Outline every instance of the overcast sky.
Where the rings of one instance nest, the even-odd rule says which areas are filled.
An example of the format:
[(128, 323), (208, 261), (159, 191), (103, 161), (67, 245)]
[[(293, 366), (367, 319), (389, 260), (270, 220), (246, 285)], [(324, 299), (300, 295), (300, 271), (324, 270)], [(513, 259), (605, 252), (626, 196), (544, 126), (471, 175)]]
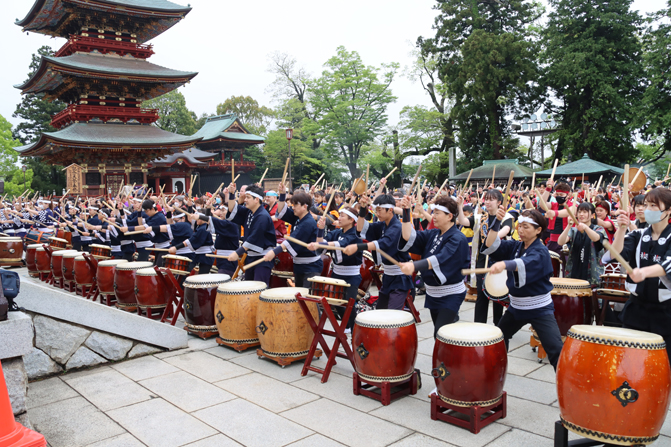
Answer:
[[(273, 1), (173, 0), (181, 4), (190, 3), (193, 9), (184, 20), (152, 41), (156, 54), (150, 58), (151, 62), (175, 69), (200, 72), (198, 76), (181, 90), (186, 98), (188, 107), (198, 114), (215, 112), (216, 105), (233, 95), (249, 95), (267, 107), (273, 105), (268, 87), (274, 76), (267, 71), (270, 54), (277, 51), (290, 54), (312, 74), (319, 75), (323, 63), (332, 56), (339, 45), (359, 52), (365, 65), (376, 65), (387, 62), (398, 62), (403, 67), (412, 63), (410, 52), (417, 36), (433, 36), (431, 27), (434, 21), (433, 0), (343, 0), (335, 3), (310, 0)], [(58, 50), (64, 43), (64, 39), (53, 39), (34, 33), (27, 35), (13, 23), (15, 18), (24, 19), (34, 0), (3, 1), (4, 18), (0, 26), (0, 37), (4, 47), (3, 68), (0, 72), (0, 114), (14, 125), (20, 121), (11, 116), (20, 100), (20, 92), (12, 86), (25, 80), (32, 53), (43, 45), (49, 45)], [(397, 123), (400, 109), (406, 105), (431, 104), (419, 85), (399, 76), (392, 85), (392, 90), (399, 100), (388, 109), (390, 123)], [(635, 0), (633, 7), (647, 13), (665, 7), (666, 0)]]

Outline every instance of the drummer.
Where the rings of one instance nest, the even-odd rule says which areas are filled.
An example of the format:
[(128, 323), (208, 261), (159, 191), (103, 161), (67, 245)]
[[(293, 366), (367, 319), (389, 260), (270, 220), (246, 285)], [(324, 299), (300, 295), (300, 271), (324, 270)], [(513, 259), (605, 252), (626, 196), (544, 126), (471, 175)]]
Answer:
[[(558, 239), (558, 245), (568, 244), (569, 250), (567, 266), (567, 277), (577, 279), (586, 280), (592, 285), (599, 285), (600, 277), (604, 273), (604, 268), (600, 262), (603, 249), (602, 241), (607, 238), (604, 228), (599, 225), (592, 223), (595, 216), (594, 206), (588, 202), (582, 202), (577, 209), (577, 226), (568, 224)], [(592, 229), (587, 233), (586, 228)]]
[(554, 273), (549, 252), (540, 240), (540, 236), (547, 227), (547, 219), (537, 210), (524, 210), (518, 221), (518, 233), (521, 241), (498, 239), (497, 232), (505, 215), (505, 209), (501, 206), (497, 212), (495, 221), (485, 242), (486, 248), (483, 253), (488, 254), (495, 262), (490, 269), (491, 275), (507, 271), (507, 282), (510, 298), (510, 305), (497, 326), (501, 329), (507, 347), (514, 334), (527, 324), (532, 324), (548, 356), (550, 362), (556, 370), (557, 364), (562, 347), (562, 341), (558, 325), (554, 315), (554, 307), (551, 295), (553, 287), (550, 279)]
[[(212, 203), (210, 199), (207, 204), (207, 212), (209, 220), (209, 231), (216, 236), (214, 246), (216, 254), (220, 256), (230, 256), (235, 250), (239, 248), (240, 232), (240, 226), (225, 219), (227, 208), (223, 207), (211, 212)], [(219, 258), (217, 262), (218, 273), (233, 276), (237, 268), (237, 264), (224, 259)], [(221, 197), (224, 202), (226, 197)]]
[[(312, 199), (307, 193), (300, 191), (294, 193), (291, 200), (293, 209), (286, 205), (285, 184), (280, 184), (278, 188), (279, 195), (278, 210), (276, 217), (292, 225), (291, 236), (308, 244), (317, 240), (318, 232), (317, 224), (308, 211), (312, 204)], [(284, 250), (289, 252), (293, 259), (293, 268), (296, 287), (310, 287), (309, 279), (321, 273), (323, 269), (323, 262), (320, 256), (314, 251), (292, 242), (285, 240), (277, 247), (265, 254), (264, 259), (268, 262), (272, 260)]]
[(176, 211), (172, 208), (166, 207), (168, 211), (166, 214), (167, 225), (154, 226), (144, 229), (144, 234), (159, 233), (167, 233), (170, 240), (170, 248), (175, 247), (175, 254), (181, 256), (189, 258), (193, 261), (194, 257), (194, 253), (190, 246), (183, 243), (193, 235), (193, 229), (191, 223), (187, 222), (185, 213), (172, 214)]
[[(434, 229), (417, 231), (412, 226), (410, 207), (412, 197), (406, 196), (401, 203), (403, 211), (402, 238), (399, 243), (402, 249), (421, 256), (421, 260), (401, 263), (401, 271), (408, 276), (416, 271), (420, 271), (426, 288), (425, 307), (429, 309), (434, 325), (434, 338), (442, 325), (451, 324), (457, 320), (459, 309), (465, 298), (466, 291), (461, 270), (468, 267), (469, 248), (466, 236), (456, 228), (455, 220), (459, 213), (458, 202), (447, 196), (439, 196), (432, 205)], [(419, 202), (415, 207), (422, 207)]]
[[(143, 231), (154, 226), (166, 225), (167, 221), (164, 214), (158, 211), (156, 204), (151, 200), (144, 200), (142, 203), (142, 210), (147, 217), (144, 219), (143, 226), (139, 226), (139, 229)], [(152, 231), (150, 234), (151, 238), (151, 241), (155, 248), (162, 249), (169, 247), (170, 243), (170, 239), (167, 234)], [(155, 265), (159, 267), (163, 267), (164, 260), (160, 253), (156, 251), (155, 261)], [(138, 227), (134, 227), (136, 228), (130, 231), (135, 231)]]
[[(368, 206), (370, 199), (366, 196), (361, 196), (359, 201), (360, 209), (357, 224), (357, 231), (361, 231), (361, 238), (370, 241), (366, 243), (351, 244), (346, 247), (344, 253), (351, 256), (358, 251), (367, 250), (371, 252), (381, 249), (398, 262), (406, 262), (411, 261), (408, 253), (399, 250), (399, 242), (402, 231), (402, 224), (394, 214), (395, 200), (392, 195), (383, 194), (376, 197), (373, 202), (378, 221), (370, 224), (367, 220), (369, 213)], [(377, 304), (377, 309), (389, 309), (404, 310), (406, 298), (414, 287), (411, 277), (403, 273), (400, 268), (377, 253), (377, 264), (384, 264), (384, 270), (382, 284)]]
[[(345, 206), (341, 209), (337, 223), (338, 228), (324, 235), (324, 229), (326, 222), (326, 218), (321, 218), (317, 224), (318, 230), (317, 241), (309, 244), (308, 250), (317, 250), (320, 245), (326, 245), (340, 247), (361, 243), (361, 239), (357, 236), (355, 225), (358, 219), (356, 212), (353, 208)], [(345, 299), (358, 299), (358, 289), (362, 279), (360, 270), (363, 260), (363, 254), (358, 251), (352, 255), (345, 255), (341, 250), (327, 250), (332, 258), (332, 278), (343, 280), (350, 285), (345, 291)], [(352, 330), (356, 314), (353, 309), (345, 329)], [(341, 318), (344, 312), (341, 307), (336, 307)]]
[[(629, 213), (622, 210), (617, 218), (618, 226), (612, 246), (634, 269), (628, 276), (625, 285), (631, 294), (623, 309), (621, 317), (624, 327), (654, 333), (663, 337), (671, 360), (671, 291), (667, 285), (671, 285), (671, 226), (669, 222), (671, 215), (671, 190), (663, 188), (656, 188), (645, 194), (645, 219), (649, 226), (644, 229), (640, 229), (626, 233), (629, 222)], [(609, 253), (604, 258), (608, 261)]]
[[(134, 231), (143, 231), (146, 229), (143, 222), (149, 216), (142, 211), (142, 200), (138, 198), (133, 198), (132, 201), (134, 211), (126, 216), (122, 216), (123, 227), (120, 229), (124, 233)], [(137, 255), (137, 261), (140, 262), (147, 261), (149, 256), (148, 248), (152, 247), (151, 234), (138, 234), (130, 236), (133, 241), (134, 241)]]
[(169, 253), (175, 255), (179, 249), (189, 247), (194, 253), (194, 257), (192, 263), (187, 270), (190, 271), (198, 264), (199, 274), (209, 274), (212, 266), (214, 262), (214, 258), (205, 256), (214, 252), (213, 246), (214, 244), (211, 234), (208, 228), (210, 218), (202, 214), (192, 214), (187, 216), (190, 221), (195, 223), (195, 232), (188, 238), (179, 243), (174, 245), (169, 248)]

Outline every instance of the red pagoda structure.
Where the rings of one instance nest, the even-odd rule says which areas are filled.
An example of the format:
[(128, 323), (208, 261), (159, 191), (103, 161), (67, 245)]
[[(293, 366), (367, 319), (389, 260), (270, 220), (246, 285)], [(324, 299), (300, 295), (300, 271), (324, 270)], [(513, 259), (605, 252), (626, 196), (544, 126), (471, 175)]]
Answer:
[(189, 148), (202, 137), (196, 135), (188, 137), (164, 131), (152, 124), (160, 118), (156, 109), (141, 109), (141, 103), (171, 91), (189, 82), (197, 73), (169, 69), (146, 61), (154, 52), (152, 46), (145, 43), (180, 22), (191, 9), (165, 0), (36, 0), (27, 17), (15, 23), (24, 30), (69, 39), (54, 57), (43, 57), (37, 70), (25, 83), (16, 86), (25, 94), (37, 94), (48, 100), (60, 99), (68, 104), (67, 108), (53, 117), (52, 124), (59, 131), (43, 133), (37, 142), (18, 148), (21, 156), (40, 156), (48, 163), (68, 166), (68, 179), (81, 177), (81, 181), (68, 186), (81, 185), (82, 190), (73, 193), (93, 196), (113, 194), (124, 184), (148, 184), (149, 162)]

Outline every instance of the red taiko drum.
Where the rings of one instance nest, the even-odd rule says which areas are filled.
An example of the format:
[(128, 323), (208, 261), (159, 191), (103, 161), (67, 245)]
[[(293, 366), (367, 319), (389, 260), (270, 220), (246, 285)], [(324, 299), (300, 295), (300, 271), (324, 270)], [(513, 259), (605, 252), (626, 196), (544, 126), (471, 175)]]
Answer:
[(93, 266), (85, 259), (83, 255), (80, 255), (74, 258), (74, 279), (77, 285), (84, 285), (88, 286), (92, 285), (94, 277), (96, 272)]
[(647, 445), (657, 440), (668, 412), (671, 387), (671, 370), (664, 340), (660, 335), (634, 330), (601, 326), (575, 325), (568, 332), (557, 366), (557, 390), (561, 421), (565, 427), (583, 437), (610, 444), (625, 445)]
[(50, 237), (49, 240), (49, 244), (53, 250), (65, 250), (67, 247), (67, 240), (56, 237)]
[(37, 230), (29, 230), (25, 237), (25, 242), (29, 244), (38, 244), (48, 243), (47, 238), (51, 236), (51, 233), (41, 231)]
[(363, 297), (369, 290), (373, 282), (373, 276), (372, 269), (376, 266), (372, 258), (368, 253), (364, 253), (363, 260), (362, 264), (360, 268), (361, 282), (358, 288), (358, 294)]
[(75, 250), (59, 250), (53, 252), (51, 258), (51, 271), (54, 278), (62, 278), (63, 276), (62, 265), (63, 255), (67, 253), (79, 253)]
[(417, 356), (418, 338), (414, 319), (411, 313), (398, 310), (376, 310), (359, 313), (356, 317), (352, 335), (352, 345), (354, 352), (354, 367), (359, 376), (367, 381), (382, 382), (386, 381), (393, 382), (400, 381), (410, 378), (414, 372), (414, 367)]
[(190, 272), (188, 268), (191, 263), (191, 259), (187, 257), (175, 255), (164, 255), (164, 268), (169, 268), (174, 275), (188, 275)]
[(152, 267), (153, 263), (146, 261), (141, 262), (129, 262), (118, 264), (115, 270), (113, 287), (117, 301), (116, 306), (123, 309), (132, 310), (137, 307), (137, 301), (135, 293), (135, 280), (137, 271), (144, 268)]
[(600, 288), (603, 289), (623, 291), (626, 291), (625, 282), (627, 275), (623, 274), (605, 274), (600, 276), (601, 281)]
[(271, 271), (270, 288), (287, 287), (287, 279), (293, 279), (293, 259), (290, 253), (286, 252), (281, 252), (274, 258), (274, 267)]
[(113, 260), (102, 260), (98, 262), (96, 277), (98, 289), (101, 295), (114, 295), (115, 292), (114, 287), (114, 281), (116, 266), (120, 264), (127, 263), (128, 261), (124, 259), (117, 259)]
[(501, 400), (507, 369), (507, 352), (501, 330), (496, 326), (479, 323), (461, 322), (442, 326), (438, 331), (434, 347), (431, 373), (436, 383), (438, 396), (443, 401), (452, 405), (465, 407), (494, 405)]
[(136, 271), (135, 284), (135, 294), (138, 306), (142, 309), (160, 309), (165, 308), (170, 301), (172, 295), (174, 295), (174, 288), (171, 283), (167, 282), (166, 278), (157, 274), (153, 267), (140, 269)]
[(36, 250), (35, 259), (37, 270), (40, 273), (50, 273), (50, 255), (41, 244)]
[(553, 277), (549, 279), (553, 285), (553, 289), (551, 293), (555, 310), (554, 312), (560, 332), (562, 336), (566, 335), (571, 326), (578, 324), (591, 324), (593, 315), (592, 304), (592, 290), (589, 281), (569, 278), (555, 278)]
[[(68, 245), (68, 246), (72, 246), (72, 232), (66, 229), (62, 230), (60, 230), (57, 236), (58, 237), (66, 240)], [(61, 231), (62, 231), (62, 235), (61, 232)]]
[(185, 323), (188, 330), (193, 332), (200, 333), (217, 332), (214, 310), (217, 294), (217, 289), (220, 285), (230, 281), (230, 276), (225, 274), (200, 274), (200, 275), (187, 276), (183, 284), (184, 296)]
[(91, 254), (94, 258), (99, 259), (106, 260), (111, 258), (111, 247), (104, 245), (94, 244), (90, 245)]
[(562, 272), (562, 267), (561, 258), (559, 254), (553, 251), (549, 250), (548, 250), (551, 257), (551, 261), (553, 269), (553, 277), (560, 277)]
[(43, 246), (40, 244), (29, 244), (27, 248), (25, 260), (28, 271), (30, 276), (38, 276), (39, 274), (36, 264), (36, 250)]
[(0, 240), (0, 265), (11, 264), (17, 264), (21, 263), (23, 256), (23, 240), (19, 237), (2, 237)]
[(329, 277), (331, 274), (331, 268), (332, 258), (328, 255), (323, 253), (319, 256), (321, 257), (323, 263), (323, 267), (321, 275), (323, 277)]
[(74, 272), (74, 264), (75, 258), (82, 256), (84, 252), (80, 252), (67, 250), (66, 253), (63, 254), (61, 264), (62, 262), (62, 275), (65, 281), (75, 281)]
[(310, 295), (318, 297), (324, 297), (348, 301), (348, 297), (346, 297), (346, 291), (350, 284), (343, 280), (328, 277), (314, 276), (308, 279), (311, 284), (309, 291)]

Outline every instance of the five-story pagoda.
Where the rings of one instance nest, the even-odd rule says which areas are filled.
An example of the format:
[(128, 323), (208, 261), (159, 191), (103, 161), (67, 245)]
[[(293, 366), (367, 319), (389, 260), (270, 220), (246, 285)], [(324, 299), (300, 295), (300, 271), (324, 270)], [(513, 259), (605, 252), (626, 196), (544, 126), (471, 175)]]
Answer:
[[(173, 70), (146, 61), (154, 53), (152, 46), (145, 43), (179, 22), (192, 9), (164, 0), (37, 0), (27, 16), (16, 23), (24, 30), (69, 39), (54, 57), (43, 57), (37, 70), (24, 84), (16, 86), (25, 94), (37, 94), (48, 100), (60, 99), (68, 104), (67, 108), (53, 117), (52, 124), (59, 131), (42, 134), (38, 142), (17, 148), (22, 156), (40, 156), (48, 163), (68, 166), (68, 182), (74, 193), (97, 195), (115, 194), (122, 184), (147, 184), (148, 162), (191, 147), (200, 137), (188, 137), (164, 131), (152, 124), (159, 119), (157, 109), (141, 109), (142, 102), (164, 94), (189, 82), (198, 73)], [(81, 185), (82, 190), (78, 191), (76, 185)]]

